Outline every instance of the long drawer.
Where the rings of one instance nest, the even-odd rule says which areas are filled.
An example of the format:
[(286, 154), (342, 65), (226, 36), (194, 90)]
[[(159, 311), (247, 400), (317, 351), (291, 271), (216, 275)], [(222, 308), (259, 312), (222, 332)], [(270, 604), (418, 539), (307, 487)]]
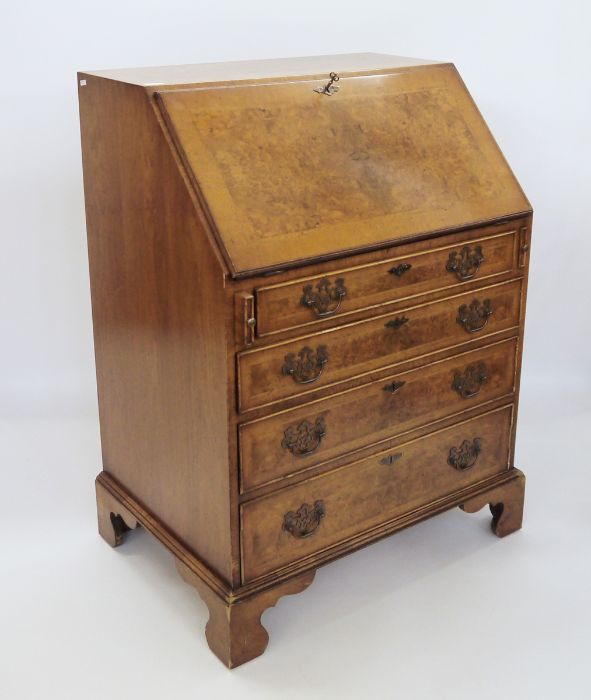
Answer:
[(241, 506), (242, 568), (243, 581), (247, 582), (315, 554), (399, 516), (503, 471), (508, 467), (512, 413), (512, 406), (507, 406), (475, 418), (338, 469)]
[(304, 394), (308, 391), (448, 347), (460, 345), (476, 338), (490, 335), (517, 326), (520, 315), (521, 279), (491, 286), (441, 300), (404, 309), (395, 314), (384, 314), (371, 319), (263, 348), (244, 352), (238, 355), (238, 392), (239, 410), (245, 411), (290, 397)]
[(473, 231), (472, 236), (451, 245), (443, 243), (440, 247), (363, 265), (341, 269), (324, 275), (318, 275), (282, 283), (260, 287), (255, 290), (257, 305), (257, 336), (263, 336), (311, 324), (321, 324), (330, 318), (340, 317), (390, 301), (398, 300), (440, 289), (458, 287), (475, 279), (484, 280), (514, 270), (516, 266), (516, 229), (508, 224), (504, 231), (483, 238), (483, 231)]
[(322, 399), (298, 408), (281, 412), (258, 420), (242, 424), (239, 429), (241, 489), (246, 492), (258, 486), (313, 467), (358, 449), (392, 438), (401, 433), (512, 393), (514, 388), (517, 339), (513, 338), (487, 347), (465, 353), (448, 360), (436, 362)]

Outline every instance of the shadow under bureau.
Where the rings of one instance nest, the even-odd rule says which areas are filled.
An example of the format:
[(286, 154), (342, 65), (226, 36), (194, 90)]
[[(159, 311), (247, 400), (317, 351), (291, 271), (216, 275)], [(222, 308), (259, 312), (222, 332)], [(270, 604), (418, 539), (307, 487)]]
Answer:
[(259, 619), (282, 596), (306, 589), (319, 566), (412, 524), (459, 505), (468, 513), (490, 505), (494, 532), (501, 537), (521, 527), (525, 478), (513, 463), (532, 210), (453, 65), (370, 53), (281, 60), (90, 72), (78, 75), (90, 272), (103, 463), (96, 485), (100, 534), (115, 547), (126, 531), (142, 525), (172, 551), (181, 575), (199, 591), (210, 611), (205, 634), (212, 651), (230, 667), (263, 653), (269, 638)]

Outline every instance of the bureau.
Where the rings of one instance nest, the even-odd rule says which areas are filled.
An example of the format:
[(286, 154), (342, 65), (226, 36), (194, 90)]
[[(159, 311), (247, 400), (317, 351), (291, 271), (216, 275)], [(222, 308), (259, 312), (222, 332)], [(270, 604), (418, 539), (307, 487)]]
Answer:
[(195, 587), (209, 608), (206, 636), (211, 650), (230, 668), (262, 654), (269, 640), (260, 616), (282, 596), (305, 590), (319, 566), (415, 523), (458, 506), (468, 513), (490, 505), (493, 530), (500, 537), (521, 528), (525, 479), (513, 463), (532, 210), (453, 65), (377, 54), (359, 54), (283, 60), (85, 72), (78, 76), (87, 229), (103, 466), (96, 481), (99, 533), (114, 547), (128, 531), (142, 525), (172, 553), (182, 578)]

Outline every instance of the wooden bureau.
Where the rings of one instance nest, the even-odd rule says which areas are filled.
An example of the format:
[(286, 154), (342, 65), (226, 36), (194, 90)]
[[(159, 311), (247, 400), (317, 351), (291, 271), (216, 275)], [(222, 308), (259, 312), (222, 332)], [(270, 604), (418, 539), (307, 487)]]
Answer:
[(212, 650), (230, 668), (262, 654), (269, 639), (259, 617), (283, 595), (301, 591), (311, 583), (317, 567), (411, 524), (460, 505), (468, 513), (490, 504), (494, 532), (501, 537), (521, 527), (525, 478), (513, 465), (532, 210), (453, 65), (377, 54), (360, 54), (283, 60), (87, 72), (78, 75), (87, 223), (103, 465), (96, 482), (100, 534), (115, 547), (127, 531), (141, 524), (172, 552), (182, 577), (196, 588), (210, 609), (205, 635)]

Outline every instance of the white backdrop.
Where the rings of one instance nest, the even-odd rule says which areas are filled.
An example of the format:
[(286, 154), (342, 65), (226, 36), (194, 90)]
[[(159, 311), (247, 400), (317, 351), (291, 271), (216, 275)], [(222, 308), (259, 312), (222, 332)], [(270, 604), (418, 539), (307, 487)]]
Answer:
[[(590, 13), (588, 0), (478, 2), (474, 0), (383, 1), (307, 0), (287, 4), (276, 0), (104, 0), (100, 2), (23, 0), (2, 6), (0, 51), (3, 69), (0, 177), (2, 249), (0, 256), (0, 415), (5, 418), (2, 473), (15, 479), (4, 515), (13, 512), (5, 530), (31, 528), (27, 546), (36, 547), (44, 527), (67, 526), (68, 518), (78, 512), (82, 529), (94, 529), (90, 475), (100, 469), (76, 86), (76, 70), (369, 51), (454, 61), (535, 209), (523, 382), (524, 404), (518, 454), (540, 463), (552, 452), (545, 492), (539, 480), (539, 509), (531, 508), (532, 528), (553, 496), (550, 467), (579, 463), (581, 452), (566, 459), (566, 445), (581, 445), (590, 428), (588, 391), (591, 387), (591, 231), (588, 224), (591, 177), (591, 70)], [(123, 657), (136, 642), (110, 622), (94, 655), (98, 661), (108, 652), (108, 635), (121, 642)], [(157, 584), (171, 587), (166, 594), (185, 604), (191, 595), (162, 573)], [(243, 686), (232, 680), (217, 687), (244, 694), (248, 687), (273, 698), (273, 685)], [(311, 644), (298, 620), (309, 601), (288, 602), (299, 637)], [(575, 422), (567, 421), (551, 440), (551, 430), (577, 405), (579, 433), (569, 432)], [(350, 606), (363, 608), (365, 579), (357, 578)], [(61, 698), (95, 697), (85, 686), (61, 689)], [(363, 552), (356, 564), (338, 564), (343, 575), (361, 562), (370, 567), (381, 560)], [(17, 616), (14, 623), (38, 637), (49, 633)], [(17, 682), (8, 697), (43, 697)], [(56, 492), (71, 499), (51, 511), (46, 495)], [(56, 579), (57, 598), (50, 605), (65, 605), (63, 581)], [(22, 650), (11, 637), (10, 646), (26, 656), (30, 639), (22, 631)], [(81, 636), (83, 667), (93, 676), (102, 672), (85, 658)], [(41, 594), (34, 586), (22, 603), (25, 610)], [(355, 653), (375, 654), (375, 644), (361, 642)], [(28, 520), (43, 512), (52, 520), (33, 527)], [(40, 567), (54, 566), (39, 543)], [(399, 541), (417, 550), (415, 536), (401, 535)], [(15, 592), (25, 558), (13, 567)], [(317, 611), (327, 607), (320, 584), (317, 605)], [(129, 586), (136, 586), (138, 577), (126, 570)], [(162, 663), (161, 650), (153, 650), (155, 667)], [(330, 661), (335, 661), (326, 648), (332, 638), (327, 635), (322, 643)], [(554, 685), (540, 682), (537, 697)], [(467, 695), (479, 687), (475, 679), (473, 687), (463, 680)], [(94, 687), (116, 697), (107, 683)], [(391, 674), (387, 660), (376, 673)], [(438, 567), (425, 564), (428, 575), (435, 576)], [(309, 679), (303, 693), (320, 686)], [(287, 644), (288, 632), (283, 632), (276, 644)], [(580, 484), (583, 493), (589, 484), (585, 473)], [(499, 628), (497, 637), (507, 643), (505, 630)], [(547, 408), (546, 423), (535, 420)], [(183, 664), (192, 653), (183, 647)], [(101, 666), (105, 674), (115, 656)], [(356, 698), (364, 688), (353, 683)], [(26, 519), (22, 503), (28, 490)], [(449, 555), (461, 559), (465, 550)], [(530, 658), (532, 673), (539, 666)], [(81, 599), (78, 612), (88, 608)], [(55, 628), (64, 618), (56, 615)]]

